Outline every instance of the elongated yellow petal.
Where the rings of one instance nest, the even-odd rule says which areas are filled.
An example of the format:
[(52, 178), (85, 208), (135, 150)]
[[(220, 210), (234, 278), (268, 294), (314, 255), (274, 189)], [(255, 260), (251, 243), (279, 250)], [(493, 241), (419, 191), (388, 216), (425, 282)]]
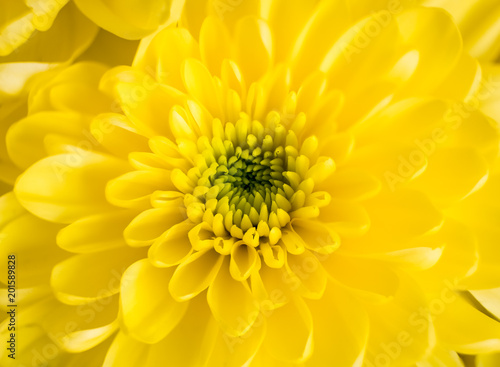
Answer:
[(169, 293), (167, 285), (171, 278), (173, 271), (172, 269), (160, 269), (153, 267), (147, 259), (143, 259), (133, 264), (127, 269), (123, 275), (121, 283), (121, 302), (124, 324), (126, 329), (131, 335), (145, 343), (154, 344), (158, 342), (166, 336), (181, 320), (186, 310), (188, 302), (180, 303), (175, 301)]

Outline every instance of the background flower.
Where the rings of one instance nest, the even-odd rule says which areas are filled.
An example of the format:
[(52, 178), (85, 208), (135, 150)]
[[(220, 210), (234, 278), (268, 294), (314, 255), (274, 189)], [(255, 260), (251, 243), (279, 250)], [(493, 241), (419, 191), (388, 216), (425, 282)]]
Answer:
[(88, 50), (83, 59), (91, 57), (95, 60), (114, 65), (121, 63), (129, 63), (138, 43), (125, 40), (139, 40), (153, 33), (168, 22), (173, 5), (172, 21), (176, 18), (182, 2), (177, 1), (172, 5), (170, 0), (135, 2), (44, 0), (33, 1), (5, 1), (0, 6), (0, 98), (19, 94), (29, 78), (38, 73), (64, 63), (71, 63)]

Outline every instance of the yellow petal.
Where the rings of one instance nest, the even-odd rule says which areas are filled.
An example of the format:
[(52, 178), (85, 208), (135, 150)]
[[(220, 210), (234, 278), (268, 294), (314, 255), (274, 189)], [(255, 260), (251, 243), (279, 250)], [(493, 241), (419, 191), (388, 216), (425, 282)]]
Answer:
[(379, 236), (386, 239), (393, 238), (407, 238), (423, 234), (440, 228), (443, 222), (443, 216), (434, 206), (430, 200), (423, 194), (417, 191), (401, 189), (393, 193), (380, 195), (364, 203), (371, 221), (370, 235)]
[(208, 17), (203, 23), (200, 33), (200, 49), (202, 61), (203, 61), (210, 71), (212, 75), (220, 75), (223, 61), (224, 59), (229, 58), (230, 48), (229, 50), (230, 41), (229, 34), (224, 24), (219, 19), (212, 17)]
[(108, 338), (115, 333), (118, 328), (118, 324), (117, 322), (106, 325), (96, 328), (72, 332), (64, 338), (62, 342), (66, 351), (73, 353), (81, 353), (94, 347), (99, 345)]
[[(37, 112), (58, 110), (68, 112), (69, 110), (90, 115), (108, 111), (113, 107), (112, 100), (98, 91), (99, 81), (107, 69), (104, 65), (91, 61), (87, 62), (79, 62), (62, 69), (51, 70), (38, 76), (30, 91), (29, 100), (29, 110), (30, 114)], [(84, 97), (79, 93), (84, 93)], [(67, 94), (63, 93), (64, 90)]]
[[(7, 134), (7, 148), (10, 156), (13, 162), (20, 167), (25, 169), (42, 158), (48, 155), (44, 143), (44, 139), (47, 134), (52, 133), (75, 139), (84, 140), (88, 141), (82, 133), (88, 124), (88, 120), (79, 115), (72, 113), (50, 112), (43, 112), (31, 115), (14, 124), (9, 130)], [(94, 144), (90, 143), (91, 147), (95, 148)]]
[[(43, 61), (43, 63), (60, 63), (73, 60), (87, 48), (96, 36), (98, 29), (90, 20), (83, 16), (72, 2), (62, 7), (60, 2), (48, 5), (46, 0), (40, 3), (31, 2), (31, 5), (37, 5), (42, 8), (35, 10), (36, 15), (34, 18), (26, 17), (17, 20), (19, 22), (13, 22), (11, 27), (4, 36), (7, 42), (2, 39), (0, 46), (0, 53), (4, 56), (2, 61), (6, 63), (13, 63), (31, 61)], [(44, 7), (52, 10), (52, 14), (43, 12)], [(14, 18), (9, 21), (15, 20), (16, 15), (12, 14)], [(41, 31), (36, 33), (35, 28)], [(9, 42), (18, 40), (21, 42)]]
[(431, 312), (425, 307), (426, 303), (421, 291), (408, 277), (402, 276), (401, 285), (394, 297), (390, 302), (379, 304), (371, 304), (366, 306), (370, 322), (370, 337), (365, 360), (366, 365), (385, 363), (388, 359), (392, 364), (407, 366), (419, 361), (426, 357), (434, 347), (436, 340), (434, 329), (431, 318)]
[(473, 273), (468, 277), (462, 280), (459, 284), (468, 289), (487, 289), (499, 287), (499, 267), (500, 259), (498, 255), (498, 251), (495, 250), (500, 236), (499, 230), (490, 231), (486, 231), (476, 232), (475, 240), (477, 241), (477, 254), (478, 258), (477, 267)]
[(165, 85), (160, 85), (152, 76), (147, 73), (134, 68), (124, 66), (120, 66), (107, 72), (102, 78), (100, 88), (107, 93), (115, 98), (126, 115), (140, 133), (148, 137), (161, 135), (172, 139), (172, 135), (169, 129), (169, 114), (164, 112), (169, 110), (176, 104), (180, 104), (184, 99), (182, 93), (175, 88)]
[(398, 275), (385, 263), (381, 261), (353, 257), (337, 253), (321, 259), (324, 268), (334, 279), (356, 291), (358, 295), (362, 296), (367, 300), (377, 303), (386, 301), (395, 295), (398, 289), (400, 281)]
[[(55, 300), (46, 305), (50, 307), (48, 313), (36, 321), (50, 335), (54, 338), (54, 342), (58, 343), (64, 351), (68, 351), (72, 353), (80, 353), (93, 348), (104, 341), (113, 334), (114, 334), (118, 327), (118, 320), (117, 320), (119, 308), (118, 297), (115, 296), (108, 299), (104, 302), (93, 302), (83, 306), (72, 306), (63, 304)], [(68, 321), (70, 318), (72, 325), (68, 328)], [(65, 314), (65, 318), (60, 316)]]
[[(312, 15), (301, 32), (293, 48), (292, 59), (294, 63), (293, 69), (295, 74), (296, 82), (301, 82), (304, 77), (307, 76), (308, 70), (317, 69), (329, 50), (333, 46), (335, 38), (338, 38), (349, 25), (349, 19), (345, 15), (349, 13), (347, 8), (347, 4), (341, 1), (331, 1), (329, 2), (321, 2), (315, 9)], [(330, 42), (325, 42), (324, 35), (328, 33)]]
[(55, 291), (58, 298), (68, 304), (83, 304), (94, 300), (101, 299), (111, 296), (119, 292), (121, 275), (131, 263), (146, 255), (142, 249), (126, 249), (121, 248), (96, 253), (76, 255), (56, 265), (52, 271), (51, 284)]
[(228, 28), (229, 30), (233, 31), (239, 20), (248, 16), (260, 16), (263, 3), (261, 0), (252, 0), (244, 1), (226, 2), (214, 0), (209, 0), (207, 3), (208, 15), (216, 17), (222, 20)]
[(126, 367), (136, 367), (143, 366), (144, 360), (149, 349), (149, 345), (142, 343), (127, 335), (123, 332), (119, 332), (114, 339), (107, 353), (102, 366), (105, 367), (110, 367), (120, 365)]
[(500, 288), (496, 288), (492, 289), (476, 290), (470, 292), (481, 304), (484, 307), (496, 317), (498, 318), (500, 314)]
[(186, 300), (193, 298), (206, 289), (213, 282), (219, 271), (225, 257), (212, 250), (196, 252), (192, 255), (180, 265), (176, 269), (169, 284), (169, 289), (174, 299), (180, 302)]
[(222, 102), (220, 93), (208, 69), (199, 61), (195, 59), (188, 59), (183, 62), (182, 73), (183, 80), (186, 90), (204, 106), (205, 106), (210, 113), (215, 117), (223, 118)]
[(199, 59), (200, 55), (200, 51), (197, 43), (192, 34), (183, 28), (168, 28), (158, 33), (153, 39), (143, 55), (138, 55), (134, 61), (134, 66), (142, 69), (149, 74), (154, 73), (158, 81), (164, 84), (172, 86), (178, 89), (183, 89), (181, 74), (181, 68), (183, 61), (189, 58)]
[(172, 298), (168, 290), (168, 284), (173, 273), (173, 269), (161, 269), (153, 267), (147, 258), (133, 264), (127, 269), (123, 275), (121, 283), (121, 302), (124, 325), (127, 331), (135, 338), (143, 342), (153, 344), (158, 342), (164, 338), (181, 320), (186, 310), (188, 302), (179, 303)]
[[(40, 219), (25, 211), (22, 213), (16, 213), (16, 207), (12, 208), (12, 204), (5, 208), (1, 208), (2, 221), (5, 220), (0, 231), (0, 238), (1, 244), (0, 248), (1, 254), (6, 260), (8, 255), (13, 254), (17, 254), (18, 258), (16, 265), (17, 270), (16, 275), (17, 281), (25, 287), (47, 283), (50, 278), (51, 268), (59, 262), (67, 258), (68, 254), (63, 251), (55, 245), (55, 240), (57, 233), (62, 227), (61, 225), (50, 223)], [(7, 260), (1, 267), (5, 270), (2, 275), (1, 281), (7, 284)], [(8, 215), (10, 210), (13, 216)], [(3, 197), (3, 201), (7, 198)]]
[(310, 1), (304, 2), (299, 0), (291, 1), (280, 0), (271, 2), (269, 14), (269, 22), (272, 32), (276, 49), (275, 54), (278, 61), (287, 60), (291, 55), (292, 49), (299, 33), (303, 28), (311, 15), (318, 1)]
[(500, 323), (484, 314), (472, 306), (458, 295), (453, 298), (447, 298), (445, 303), (441, 301), (444, 305), (435, 316), (435, 323), (437, 336), (445, 343), (458, 352), (468, 354), (486, 353), (500, 350)]
[[(131, 152), (149, 152), (147, 139), (138, 133), (137, 130), (132, 127), (130, 121), (124, 116), (120, 114), (102, 114), (93, 119), (90, 126), (90, 130), (95, 139), (107, 150), (112, 154), (126, 160)], [(122, 144), (125, 140), (127, 144)]]
[(152, 345), (149, 355), (141, 362), (140, 366), (151, 367), (161, 366), (165, 364), (166, 356), (168, 356), (168, 363), (174, 366), (197, 367), (206, 363), (212, 353), (216, 338), (219, 329), (211, 314), (205, 296), (199, 296), (190, 301), (185, 315), (182, 321), (163, 340), (156, 344)]
[(500, 362), (500, 354), (496, 353), (492, 353), (494, 354), (484, 354), (477, 356), (476, 361), (478, 367), (493, 367), (497, 366)]
[(158, 0), (149, 2), (145, 4), (139, 1), (131, 0), (124, 2), (113, 2), (98, 0), (92, 0), (88, 1), (80, 0), (74, 1), (83, 14), (84, 14), (95, 23), (108, 31), (126, 39), (139, 39), (153, 32), (163, 23), (167, 20), (170, 10), (170, 1), (164, 0)]
[(148, 256), (150, 260), (155, 266), (162, 267), (168, 267), (177, 265), (186, 259), (194, 251), (188, 236), (189, 231), (194, 228), (194, 224), (189, 221), (185, 221), (175, 225), (170, 228), (154, 242), (150, 249), (149, 248)]
[[(446, 77), (460, 57), (462, 50), (462, 42), (460, 34), (450, 15), (441, 9), (434, 9), (417, 7), (404, 12), (396, 19), (405, 45), (410, 49), (416, 49), (419, 54), (419, 59), (418, 66), (411, 78), (405, 85), (405, 90), (403, 93), (414, 95), (429, 88), (433, 88), (439, 85)], [(440, 34), (439, 40), (431, 36), (431, 34)]]
[(108, 182), (106, 186), (106, 197), (109, 202), (117, 206), (128, 208), (137, 208), (141, 209), (150, 207), (151, 197), (156, 190), (171, 190), (175, 188), (170, 181), (170, 171), (158, 169), (157, 170), (139, 171), (139, 170), (130, 172), (123, 175)]
[(110, 249), (126, 245), (123, 235), (123, 231), (137, 213), (133, 211), (116, 211), (104, 214), (97, 214), (92, 216), (86, 217), (74, 222), (60, 230), (57, 235), (57, 244), (62, 248), (68, 251), (78, 253), (87, 253)]
[[(90, 60), (104, 64), (110, 67), (121, 65), (131, 65), (139, 45), (139, 41), (133, 41), (124, 39), (102, 29), (100, 29), (96, 37), (91, 45), (84, 53), (80, 55), (77, 61), (86, 61)], [(113, 48), (113, 52), (101, 52), (105, 50)]]
[(321, 209), (319, 219), (330, 226), (332, 230), (337, 232), (340, 235), (344, 237), (356, 237), (364, 234), (370, 228), (370, 219), (364, 207), (359, 204), (341, 200), (332, 200), (329, 205)]
[(313, 321), (308, 306), (300, 299), (296, 299), (279, 308), (271, 311), (267, 323), (267, 332), (264, 344), (269, 353), (279, 360), (290, 362), (301, 362), (307, 359), (313, 352)]
[(498, 227), (498, 215), (500, 209), (499, 200), (500, 176), (496, 173), (489, 177), (483, 187), (471, 195), (461, 202), (446, 210), (447, 215), (461, 222), (466, 223), (470, 227), (478, 229), (493, 230), (495, 231)]
[(363, 200), (374, 196), (379, 192), (382, 187), (381, 183), (377, 178), (362, 171), (354, 171), (342, 170), (337, 172), (328, 180), (324, 183), (325, 187), (332, 196), (332, 197), (344, 200)]
[(336, 232), (327, 225), (318, 221), (296, 218), (291, 221), (291, 229), (303, 240), (303, 246), (310, 250), (323, 254), (330, 254), (336, 250), (340, 245), (340, 238)]
[(231, 275), (235, 280), (239, 281), (243, 281), (247, 279), (253, 271), (257, 271), (260, 266), (260, 259), (259, 255), (254, 247), (247, 245), (241, 242), (234, 244), (231, 251), (230, 271)]
[(440, 366), (459, 367), (464, 367), (464, 363), (457, 353), (455, 351), (449, 350), (442, 346), (436, 346), (431, 355), (424, 361), (417, 362), (416, 367), (430, 367), (437, 366), (442, 365)]
[(48, 220), (69, 223), (89, 215), (105, 212), (113, 208), (106, 201), (104, 193), (105, 182), (121, 174), (128, 169), (126, 162), (107, 156), (96, 153), (80, 151), (72, 154), (66, 154), (49, 157), (37, 162), (20, 176), (14, 189), (15, 195), (25, 208), (36, 215)]
[(124, 237), (128, 244), (135, 247), (138, 246), (147, 246), (151, 244), (166, 231), (173, 226), (185, 220), (185, 211), (180, 208), (169, 207), (167, 208), (158, 208), (146, 210), (133, 219), (124, 231)]
[(327, 284), (327, 274), (322, 265), (322, 261), (315, 256), (311, 251), (305, 250), (302, 254), (296, 255), (288, 254), (286, 264), (289, 271), (296, 276), (301, 285), (297, 290), (301, 292), (303, 296), (312, 299), (321, 299), (326, 288)]
[(410, 186), (427, 194), (435, 202), (445, 206), (451, 204), (464, 198), (482, 187), (486, 181), (489, 172), (487, 163), (476, 151), (469, 149), (459, 148), (437, 151), (430, 157), (428, 166), (424, 173), (412, 182)]
[(314, 366), (322, 364), (344, 366), (361, 366), (365, 350), (369, 332), (369, 321), (366, 312), (358, 301), (347, 292), (337, 285), (330, 283), (325, 294), (320, 301), (308, 302), (314, 324), (314, 352), (309, 360), (306, 361), (305, 366)]
[(256, 354), (260, 349), (264, 339), (266, 331), (266, 326), (264, 320), (262, 319), (257, 321), (247, 333), (239, 337), (232, 337), (220, 331), (217, 336), (217, 339), (207, 365), (224, 365), (230, 367), (248, 366), (254, 358)]
[(257, 81), (270, 68), (273, 51), (271, 32), (267, 24), (263, 21), (259, 19), (249, 17), (241, 20), (237, 23), (235, 34), (235, 44), (234, 57), (243, 74), (245, 80), (249, 85), (253, 82)]
[[(229, 259), (227, 258), (224, 262), (213, 282), (209, 287), (207, 295), (208, 303), (214, 317), (218, 322), (223, 331), (232, 336), (240, 336), (248, 331), (254, 323), (259, 314), (259, 308), (256, 300), (253, 296), (246, 282), (237, 281), (232, 278), (229, 271)], [(231, 293), (230, 299), (226, 296)]]

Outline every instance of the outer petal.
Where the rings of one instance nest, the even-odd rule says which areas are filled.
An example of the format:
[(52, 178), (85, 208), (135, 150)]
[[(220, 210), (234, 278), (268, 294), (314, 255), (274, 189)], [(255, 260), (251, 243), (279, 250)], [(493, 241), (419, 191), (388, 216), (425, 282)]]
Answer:
[(83, 304), (94, 300), (108, 297), (118, 293), (120, 286), (120, 279), (123, 273), (130, 264), (140, 258), (145, 256), (144, 251), (140, 249), (117, 249), (91, 254), (84, 254), (74, 256), (56, 265), (52, 271), (51, 284), (55, 291), (59, 299), (69, 304)]
[(182, 301), (193, 298), (206, 289), (213, 281), (217, 275), (225, 257), (212, 250), (202, 252), (198, 252), (192, 255), (180, 265), (176, 269), (169, 284), (169, 289), (175, 300)]
[(164, 338), (181, 320), (186, 310), (188, 302), (178, 303), (171, 296), (168, 290), (168, 284), (173, 273), (173, 269), (161, 269), (153, 267), (146, 258), (135, 263), (128, 268), (123, 275), (121, 283), (121, 301), (123, 318), (125, 327), (133, 337), (144, 342), (153, 344), (158, 342)]
[(392, 364), (406, 366), (424, 359), (433, 348), (436, 340), (433, 325), (431, 319), (431, 312), (425, 308), (426, 301), (423, 297), (422, 293), (408, 277), (402, 277), (401, 284), (398, 291), (392, 301), (377, 305), (366, 305), (370, 321), (370, 339), (365, 364)]
[[(231, 336), (240, 336), (248, 331), (254, 323), (259, 314), (259, 308), (256, 300), (246, 282), (237, 281), (232, 278), (229, 271), (229, 258), (227, 258), (213, 282), (210, 286), (208, 291), (207, 298), (210, 308), (214, 317), (219, 323), (222, 329)], [(227, 297), (230, 293), (231, 297)]]
[[(0, 216), (5, 219), (5, 223), (0, 224), (0, 253), (6, 260), (8, 255), (13, 254), (17, 254), (18, 258), (17, 267), (17, 279), (19, 284), (25, 287), (47, 283), (50, 278), (50, 273), (53, 266), (64, 259), (69, 255), (55, 245), (56, 234), (61, 229), (60, 225), (51, 223), (44, 221), (21, 209), (22, 214), (8, 218), (9, 214), (14, 214), (16, 208), (11, 205), (16, 202), (12, 194), (8, 194), (0, 198)], [(0, 266), (3, 270), (1, 280), (4, 284), (7, 284), (7, 260)], [(7, 201), (12, 201), (10, 205), (5, 205)]]
[(75, 221), (88, 215), (109, 211), (112, 207), (107, 202), (104, 195), (105, 184), (108, 180), (117, 176), (126, 171), (128, 166), (126, 162), (108, 156), (86, 151), (80, 151), (72, 154), (66, 154), (49, 157), (37, 162), (20, 176), (14, 189), (15, 194), (22, 205), (34, 214), (47, 220), (68, 223)]
[[(61, 1), (56, 1), (51, 4), (46, 0), (36, 3), (30, 0), (30, 5), (34, 7), (39, 6), (32, 12), (38, 14), (28, 14), (31, 10), (25, 7), (24, 14), (10, 14), (16, 21), (11, 24), (8, 31), (1, 34), (0, 43), (0, 55), (4, 55), (0, 69), (0, 77), (15, 83), (2, 83), (0, 93), (15, 94), (19, 93), (29, 78), (37, 72), (46, 70), (55, 64), (73, 60), (87, 48), (96, 36), (98, 29), (95, 25), (80, 13), (73, 3), (67, 4), (57, 15), (57, 11), (61, 8)], [(10, 78), (14, 69), (17, 73), (16, 80)], [(2, 10), (2, 15), (9, 16), (9, 11)], [(6, 3), (1, 5), (11, 7), (11, 3)], [(31, 62), (29, 65), (19, 63)], [(41, 32), (35, 32), (37, 27)], [(24, 42), (22, 47), (17, 47)], [(12, 52), (15, 48), (18, 52)]]
[(141, 362), (141, 366), (150, 367), (155, 367), (165, 365), (166, 356), (168, 356), (168, 363), (174, 366), (197, 367), (206, 363), (214, 347), (218, 330), (217, 324), (211, 315), (204, 296), (199, 296), (189, 302), (189, 306), (183, 319), (172, 331), (166, 338), (151, 347), (151, 350), (147, 358)]
[(441, 341), (454, 350), (467, 354), (486, 353), (500, 350), (500, 323), (484, 314), (472, 306), (459, 296), (445, 298), (444, 307), (434, 309), (436, 316), (435, 320), (436, 332)]
[(138, 367), (143, 366), (144, 360), (149, 349), (149, 345), (140, 342), (128, 336), (125, 333), (121, 332), (116, 336), (107, 353), (102, 367), (109, 367), (119, 366), (128, 367)]
[(308, 358), (313, 352), (313, 322), (309, 308), (301, 299), (295, 299), (283, 306), (272, 311), (267, 321), (267, 331), (264, 343), (269, 353), (279, 360), (290, 362), (302, 362)]
[(123, 235), (123, 231), (133, 218), (136, 213), (132, 211), (116, 211), (104, 214), (97, 214), (93, 216), (87, 217), (72, 223), (59, 231), (57, 237), (57, 242), (60, 247), (71, 252), (82, 253), (95, 252), (123, 246), (126, 244)]
[(305, 366), (315, 366), (323, 364), (341, 367), (357, 367), (361, 366), (368, 338), (369, 321), (366, 312), (357, 300), (339, 286), (330, 283), (324, 296), (321, 300), (308, 302), (314, 322), (313, 326), (314, 338), (314, 352), (309, 360), (305, 364)]
[(166, 0), (160, 0), (150, 1), (146, 3), (140, 1), (132, 0), (117, 2), (98, 0), (76, 0), (75, 3), (82, 12), (96, 24), (110, 32), (127, 39), (139, 39), (153, 32), (163, 23), (167, 20), (170, 10), (170, 1)]

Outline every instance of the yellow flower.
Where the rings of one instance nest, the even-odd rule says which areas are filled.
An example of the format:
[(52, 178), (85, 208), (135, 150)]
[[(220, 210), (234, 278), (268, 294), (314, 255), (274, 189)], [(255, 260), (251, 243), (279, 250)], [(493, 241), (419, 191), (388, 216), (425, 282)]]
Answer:
[[(18, 259), (19, 325), (27, 336), (19, 339), (17, 364), (74, 366), (404, 366), (464, 366), (459, 354), (500, 352), (500, 324), (485, 311), (497, 315), (500, 259), (497, 249), (500, 201), (499, 124), (480, 110), (500, 86), (493, 80), (483, 80), (479, 63), (464, 51), (461, 35), (451, 17), (445, 11), (394, 1), (319, 1), (187, 0), (179, 26), (165, 28), (140, 48), (132, 65), (110, 69), (93, 62), (80, 62), (36, 84), (29, 93), (27, 116), (11, 126), (6, 133), (6, 161), (18, 170), (6, 176), (14, 189), (0, 198), (2, 257), (15, 253)], [(13, 365), (4, 349), (1, 364)], [(6, 319), (0, 331), (2, 340), (7, 338)], [(0, 280), (7, 285), (7, 272), (2, 267)], [(146, 13), (137, 13), (138, 23)]]

